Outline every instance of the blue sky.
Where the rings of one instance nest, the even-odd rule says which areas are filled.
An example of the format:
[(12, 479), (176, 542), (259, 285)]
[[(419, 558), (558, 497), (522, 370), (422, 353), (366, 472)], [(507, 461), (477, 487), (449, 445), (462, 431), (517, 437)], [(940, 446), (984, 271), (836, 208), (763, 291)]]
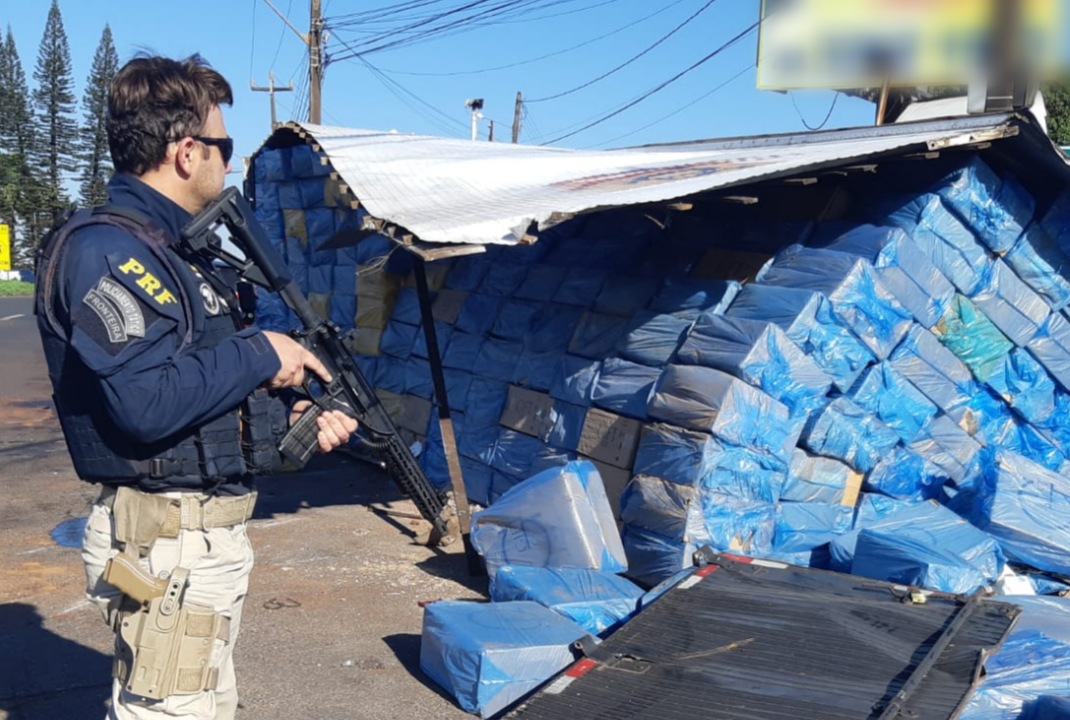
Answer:
[[(494, 119), (496, 139), (508, 140), (517, 90), (527, 98), (521, 142), (539, 144), (555, 140), (615, 111), (683, 71), (757, 21), (760, 0), (527, 0), (531, 11), (497, 23), (365, 55), (365, 60), (340, 58), (363, 42), (397, 41), (398, 15), (369, 23), (367, 14), (402, 0), (322, 0), (330, 34), (326, 46), (329, 61), (323, 87), (323, 123), (343, 126), (468, 138), (471, 127), (466, 98), (484, 98), (480, 137), (486, 139), (489, 120)], [(59, 0), (70, 44), (79, 101), (104, 24), (110, 24), (121, 62), (142, 50), (177, 57), (199, 52), (228, 78), (236, 91), (236, 103), (225, 115), (239, 155), (250, 155), (270, 133), (269, 93), (249, 91), (250, 81), (265, 87), (271, 70), (280, 86), (293, 82), (298, 91), (275, 95), (280, 120), (307, 118), (307, 49), (263, 0)], [(602, 148), (713, 137), (799, 131), (822, 122), (835, 99), (832, 92), (802, 91), (787, 95), (755, 89), (756, 31), (656, 93), (612, 118), (554, 143), (559, 147)], [(8, 0), (0, 22), (13, 31), (30, 87), (50, 0)], [(826, 127), (871, 124), (873, 104), (841, 96)], [(298, 29), (308, 30), (309, 0), (271, 0)], [(607, 78), (557, 99), (539, 100), (583, 85), (629, 60), (683, 23), (674, 35)], [(426, 8), (447, 10), (463, 4), (458, 0), (422, 0)]]

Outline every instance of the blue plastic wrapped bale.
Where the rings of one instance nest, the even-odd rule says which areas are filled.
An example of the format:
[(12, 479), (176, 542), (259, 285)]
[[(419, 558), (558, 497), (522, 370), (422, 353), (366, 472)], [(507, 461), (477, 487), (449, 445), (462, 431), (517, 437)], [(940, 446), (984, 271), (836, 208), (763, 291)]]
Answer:
[(712, 459), (724, 449), (722, 443), (708, 433), (690, 430), (663, 423), (652, 423), (643, 426), (633, 466), (634, 475), (645, 474), (687, 486), (696, 486), (712, 468)]
[(555, 302), (565, 305), (587, 308), (591, 307), (600, 293), (609, 274), (606, 270), (593, 269), (589, 267), (570, 267), (553, 298)]
[(777, 325), (767, 322), (704, 313), (697, 318), (693, 328), (677, 355), (678, 363), (695, 364), (722, 370), (748, 381), (787, 406), (793, 418), (805, 417), (820, 406), (831, 385), (831, 380), (787, 336)]
[(579, 459), (577, 453), (566, 450), (542, 445), (533, 451), (530, 464), (530, 473), (535, 474), (547, 470), (560, 468), (575, 460)]
[(658, 314), (645, 310), (639, 310), (631, 318), (627, 332), (617, 344), (616, 350), (621, 358), (650, 367), (662, 367), (670, 361), (683, 341), (693, 322), (670, 314)]
[(793, 245), (783, 250), (760, 271), (756, 279), (759, 283), (812, 290), (824, 293), (830, 302), (835, 316), (879, 359), (885, 359), (907, 332), (912, 323), (912, 316), (878, 280), (871, 263), (860, 257), (846, 253)]
[(548, 265), (534, 265), (529, 268), (524, 280), (514, 293), (514, 298), (542, 302), (551, 300), (555, 295), (565, 276), (567, 268)]
[(988, 252), (971, 231), (961, 220), (948, 210), (939, 196), (931, 194), (892, 199), (877, 210), (878, 223), (901, 227), (921, 251), (962, 294), (970, 295), (978, 288), (988, 271), (990, 260)]
[(971, 297), (979, 309), (1016, 345), (1024, 346), (1037, 334), (1052, 311), (1044, 299), (1025, 284), (1005, 262), (996, 259), (985, 281)]
[(429, 362), (416, 357), (412, 356), (403, 361), (405, 376), (405, 392), (426, 399), (432, 399), (434, 392), (433, 381)]
[(528, 601), (536, 602), (564, 616), (582, 627), (592, 635), (600, 635), (616, 628), (636, 612), (643, 590), (631, 581), (611, 573), (587, 569), (557, 569), (537, 567), (505, 566), (499, 569), (490, 585), (489, 594), (493, 602)]
[(510, 382), (513, 376), (523, 348), (522, 344), (518, 342), (486, 338), (481, 345), (472, 368), (473, 375), (484, 377), (503, 382)]
[(622, 535), (622, 541), (628, 560), (629, 569), (626, 576), (647, 587), (653, 587), (679, 574), (681, 570), (692, 567), (694, 552), (699, 548), (685, 541), (671, 539), (637, 527), (625, 525)]
[(878, 462), (876, 466), (865, 476), (864, 487), (869, 493), (879, 493), (895, 498), (917, 502), (937, 498), (949, 478), (948, 474), (914, 450), (900, 446), (895, 448)]
[(812, 455), (799, 448), (795, 448), (787, 473), (787, 477), (779, 494), (779, 500), (798, 503), (821, 503), (842, 505), (853, 508), (857, 500), (862, 480), (862, 476), (846, 464), (836, 459)]
[[(485, 507), (491, 503), (490, 496), (494, 471), (488, 465), (460, 454), (459, 461), (469, 502)], [(462, 434), (458, 432), (458, 437)]]
[(826, 249), (855, 254), (868, 260), (874, 265), (877, 278), (914, 317), (919, 324), (930, 329), (942, 316), (955, 291), (954, 287), (925, 254), (907, 236), (901, 228), (866, 225), (851, 225), (832, 232), (831, 237), (817, 245)]
[(481, 335), (475, 335), (458, 330), (455, 326), (450, 335), (450, 339), (442, 358), (443, 366), (446, 368), (470, 373), (474, 366), (484, 339)]
[(702, 490), (746, 501), (747, 503), (768, 505), (776, 502), (782, 493), (787, 480), (787, 467), (777, 462), (770, 463), (770, 456), (746, 448), (736, 447), (726, 445), (721, 452), (714, 454), (708, 462), (708, 467), (700, 482)]
[(862, 528), (874, 523), (878, 519), (894, 512), (901, 508), (913, 505), (915, 501), (905, 501), (874, 493), (862, 493), (855, 513), (854, 528), (832, 538), (828, 544), (829, 560), (829, 569), (842, 573), (850, 574), (857, 540)]
[(719, 438), (735, 445), (762, 451), (786, 464), (790, 462), (791, 451), (796, 442), (799, 428), (792, 423), (787, 407), (760, 390), (724, 372), (699, 366), (669, 365), (664, 371), (656, 386), (648, 411), (652, 418), (690, 429), (710, 432)]
[(837, 321), (826, 298), (819, 292), (794, 288), (749, 283), (744, 285), (725, 314), (726, 316), (773, 322), (783, 329), (789, 338), (825, 372), (840, 391), (847, 392), (864, 368), (874, 360), (873, 355), (854, 336), (851, 332)]
[(987, 446), (1011, 451), (1028, 458), (1055, 472), (1060, 473), (1066, 470), (1066, 457), (1060, 448), (1054, 444), (1042, 430), (1015, 417), (1011, 417), (1007, 420), (999, 434), (994, 434)]
[(498, 338), (516, 341), (523, 341), (531, 332), (534, 318), (542, 308), (542, 304), (530, 301), (520, 300), (506, 300), (501, 304), (499, 312), (489, 330), (491, 335)]
[(1004, 568), (1005, 559), (997, 540), (935, 501), (929, 501), (902, 509), (885, 517), (862, 529), (857, 539), (852, 566), (852, 574), (952, 593), (969, 593), (995, 581)]
[(594, 386), (601, 367), (600, 362), (581, 357), (569, 355), (562, 355), (559, 359), (549, 391), (550, 396), (555, 399), (586, 407), (590, 406)]
[(848, 395), (855, 404), (874, 415), (895, 432), (903, 442), (910, 442), (924, 425), (938, 412), (938, 408), (916, 387), (899, 373), (888, 360), (869, 367)]
[(549, 352), (564, 353), (584, 313), (583, 309), (547, 302), (531, 319), (530, 334), (524, 340), (525, 347), (538, 352)]
[(890, 361), (892, 367), (916, 387), (939, 408), (946, 410), (964, 405), (973, 389), (973, 378), (968, 368), (929, 331), (919, 326), (915, 326), (891, 356)]
[(356, 285), (356, 267), (348, 263), (335, 265), (332, 269), (332, 291), (337, 294), (341, 293), (354, 296), (357, 292)]
[(489, 457), (489, 464), (493, 469), (518, 480), (522, 480), (537, 472), (532, 466), (534, 458), (546, 446), (537, 438), (505, 428), (501, 428), (493, 449)]
[[(441, 428), (436, 413), (428, 423), (426, 443), (423, 451), (419, 457), (419, 463), (425, 474), (438, 489), (446, 489), (450, 487), (451, 481)], [(450, 418), (455, 438), (459, 436), (463, 430), (465, 419), (463, 413), (452, 413)], [(465, 477), (466, 486), (469, 480)]]
[(560, 353), (554, 352), (539, 352), (526, 348), (522, 353), (513, 374), (512, 382), (523, 387), (543, 391), (547, 391), (554, 381)]
[(729, 280), (707, 280), (683, 278), (669, 278), (650, 302), (650, 310), (659, 313), (668, 313), (691, 317), (706, 310), (714, 313), (723, 313), (729, 306), (741, 287), (738, 282)]
[(735, 552), (754, 557), (767, 557), (772, 554), (776, 525), (776, 505), (765, 503), (750, 503), (731, 496), (725, 496), (712, 492), (702, 492), (697, 499), (701, 506), (701, 520), (690, 538), (698, 547), (708, 545), (719, 551)]
[(584, 629), (569, 619), (535, 602), (482, 603), (440, 600), (425, 607), (421, 641), (420, 668), (436, 683), (452, 695), (463, 710), (488, 718), (497, 714), (547, 681), (573, 662), (571, 644), (586, 634)]
[(661, 374), (661, 370), (616, 358), (610, 358), (603, 361), (592, 391), (592, 403), (596, 406), (632, 418), (643, 420), (647, 419), (647, 408), (654, 386)]
[(387, 324), (380, 342), (380, 349), (382, 353), (401, 359), (407, 359), (411, 354), (419, 328), (400, 322), (392, 321)]
[(940, 414), (930, 421), (907, 447), (937, 467), (956, 483), (965, 483), (973, 479), (977, 471), (976, 460), (983, 447), (947, 415)]
[(626, 561), (614, 517), (600, 476), (591, 461), (574, 461), (561, 468), (546, 470), (518, 484), (503, 495), (490, 507), (472, 516), (472, 543), (482, 556), (491, 577), (502, 565), (524, 565), (561, 568), (589, 568), (619, 573), (627, 569)]
[(512, 297), (516, 291), (522, 284), (528, 271), (528, 266), (500, 260), (493, 263), (491, 270), (485, 275), (479, 289), (482, 294), (498, 297)]
[(1019, 720), (1070, 720), (1070, 696), (1042, 695), (1036, 699), (1025, 702)]
[(813, 453), (841, 460), (859, 472), (865, 473), (872, 469), (880, 459), (899, 443), (899, 436), (873, 414), (868, 412), (846, 397), (838, 397), (830, 402), (824, 409), (810, 418), (806, 425), (800, 441), (803, 447)]
[(468, 255), (459, 258), (446, 277), (446, 287), (467, 292), (477, 291), (490, 270), (490, 261), (485, 255)]
[(474, 335), (482, 335), (488, 332), (498, 315), (502, 302), (502, 298), (479, 293), (470, 293), (465, 299), (455, 325), (457, 329)]
[(572, 335), (567, 348), (569, 353), (593, 359), (601, 359), (612, 356), (615, 352), (615, 347), (628, 330), (628, 318), (588, 311), (583, 314)]
[[(964, 720), (1022, 720), (1044, 696), (1070, 696), (1070, 600), (1063, 598), (1018, 596), (1012, 600), (1022, 611), (1007, 637), (998, 649), (984, 660), (984, 670), (976, 690), (958, 717)], [(1037, 720), (1057, 720), (1062, 715), (1035, 715)], [(995, 598), (1006, 602), (1008, 598)]]
[(292, 173), (288, 148), (270, 149), (265, 147), (256, 156), (253, 164), (254, 176), (259, 190), (261, 183), (268, 184), (264, 181), (277, 181), (284, 180), (290, 177)]
[(593, 305), (594, 311), (625, 317), (633, 316), (639, 311), (647, 306), (659, 288), (660, 283), (657, 279), (619, 275), (609, 275), (605, 280), (601, 290)]
[(1045, 213), (1039, 220), (1039, 224), (1069, 258), (1070, 256), (1070, 191), (1063, 190), (1055, 199)]
[(971, 154), (966, 164), (940, 181), (933, 189), (953, 212), (995, 253), (1002, 254), (1011, 248), (1031, 221), (1035, 210), (1035, 202), (1030, 194), (1016, 181), (1010, 178), (1003, 179), (975, 154)]
[(947, 348), (966, 365), (977, 379), (982, 380), (990, 375), (997, 366), (1001, 365), (1007, 355), (1015, 346), (969, 299), (961, 295), (956, 295), (955, 299), (945, 315), (932, 330)]
[(1037, 463), (1016, 453), (1005, 451), (985, 452), (978, 481), (970, 490), (955, 497), (951, 506), (974, 524), (999, 540), (1008, 558), (1038, 569), (1065, 575), (1070, 573), (1070, 525), (1065, 521), (1070, 515), (1070, 479), (1049, 470)]
[(1064, 389), (1070, 390), (1070, 323), (1059, 313), (1052, 313), (1036, 335), (1026, 346), (1031, 354)]
[(637, 528), (671, 539), (689, 541), (698, 525), (701, 508), (696, 502), (700, 492), (695, 487), (677, 484), (653, 476), (635, 475), (625, 488), (620, 499), (620, 516), (625, 528)]
[(491, 424), (497, 426), (508, 395), (508, 387), (506, 383), (495, 381), (480, 377), (473, 377), (469, 384), (466, 404), (463, 409), (470, 424), (482, 425)]
[(1070, 259), (1041, 223), (1033, 223), (1003, 258), (1021, 279), (1036, 292), (1055, 310), (1063, 309), (1070, 301)]
[(804, 566), (810, 566), (813, 552), (827, 545), (835, 538), (851, 530), (854, 522), (854, 509), (843, 505), (817, 502), (784, 502), (777, 505), (775, 532), (772, 557)]
[(545, 440), (551, 446), (577, 452), (580, 442), (588, 408), (586, 406), (576, 405), (560, 400), (555, 400), (550, 412), (551, 430)]
[[(440, 360), (448, 349), (450, 340), (453, 334), (453, 326), (446, 323), (434, 321), (435, 333), (435, 337), (437, 348), (437, 356)], [(424, 330), (421, 326), (417, 332), (411, 352), (412, 356), (425, 360), (429, 359), (428, 344)]]

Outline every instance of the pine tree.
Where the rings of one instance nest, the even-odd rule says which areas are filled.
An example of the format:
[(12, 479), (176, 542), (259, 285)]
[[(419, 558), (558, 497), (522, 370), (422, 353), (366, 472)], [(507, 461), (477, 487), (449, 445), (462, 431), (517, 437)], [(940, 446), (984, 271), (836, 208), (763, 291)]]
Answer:
[(40, 223), (34, 221), (39, 215), (42, 194), (40, 181), (36, 179), (31, 160), (34, 141), (34, 125), (29, 104), (25, 75), (10, 26), (8, 26), (5, 40), (0, 47), (0, 166), (0, 221), (11, 227), (13, 263), (18, 267), (32, 267), (32, 251), (38, 236), (35, 230)]
[(52, 214), (58, 214), (69, 205), (63, 186), (65, 174), (77, 171), (77, 146), (78, 134), (75, 116), (75, 100), (70, 51), (57, 0), (52, 1), (33, 76), (39, 85), (33, 92), (36, 120), (39, 131), (34, 150), (35, 161), (42, 170), (47, 189), (46, 210)]
[(107, 201), (105, 186), (112, 171), (110, 163), (106, 129), (106, 123), (108, 88), (118, 68), (118, 57), (113, 41), (110, 27), (106, 24), (94, 57), (91, 71), (87, 79), (85, 93), (82, 101), (84, 116), (80, 139), (82, 168), (80, 179), (80, 193), (83, 205), (90, 206), (101, 204)]

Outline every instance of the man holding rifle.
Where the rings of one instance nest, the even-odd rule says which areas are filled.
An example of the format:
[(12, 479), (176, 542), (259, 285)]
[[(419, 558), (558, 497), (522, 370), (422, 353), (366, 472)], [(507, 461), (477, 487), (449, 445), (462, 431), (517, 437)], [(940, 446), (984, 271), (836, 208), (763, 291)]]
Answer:
[[(329, 383), (331, 376), (320, 360), (288, 336), (243, 326), (235, 290), (206, 257), (179, 245), (182, 228), (222, 191), (233, 150), (219, 106), (233, 104), (230, 84), (197, 55), (180, 61), (157, 57), (137, 57), (117, 72), (109, 92), (107, 130), (116, 175), (108, 185), (109, 205), (77, 212), (49, 236), (41, 252), (35, 308), (59, 417), (78, 477), (104, 486), (88, 520), (83, 545), (88, 594), (116, 632), (116, 659), (110, 718), (234, 718), (238, 704), (232, 654), (254, 557), (245, 531), (255, 500), (251, 478), (279, 468), (278, 441), (308, 407), (307, 401), (288, 407), (275, 391), (302, 385), (308, 372)], [(338, 411), (328, 411), (316, 418), (317, 444), (324, 453), (348, 441), (357, 422)]]

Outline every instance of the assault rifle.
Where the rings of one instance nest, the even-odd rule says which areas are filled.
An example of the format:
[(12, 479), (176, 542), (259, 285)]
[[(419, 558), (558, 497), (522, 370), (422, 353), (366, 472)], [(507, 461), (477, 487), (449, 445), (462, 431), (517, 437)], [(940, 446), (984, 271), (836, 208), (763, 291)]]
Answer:
[[(291, 275), (281, 256), (267, 238), (244, 197), (233, 186), (226, 189), (191, 221), (183, 231), (181, 241), (189, 251), (206, 254), (234, 268), (245, 280), (277, 293), (300, 320), (303, 330), (293, 332), (295, 338), (322, 361), (333, 377), (330, 383), (322, 383), (322, 393), (314, 393), (310, 378), (306, 380), (304, 391), (313, 404), (292, 427), (281, 442), (280, 452), (302, 467), (318, 446), (316, 418), (326, 410), (340, 410), (358, 420), (358, 437), (382, 462), (401, 491), (412, 499), (421, 514), (433, 527), (429, 544), (435, 544), (450, 536), (446, 500), (425, 475), (371, 386), (357, 367), (338, 328), (317, 315)], [(225, 226), (233, 243), (244, 255), (244, 259), (226, 251), (215, 231), (219, 225)]]

